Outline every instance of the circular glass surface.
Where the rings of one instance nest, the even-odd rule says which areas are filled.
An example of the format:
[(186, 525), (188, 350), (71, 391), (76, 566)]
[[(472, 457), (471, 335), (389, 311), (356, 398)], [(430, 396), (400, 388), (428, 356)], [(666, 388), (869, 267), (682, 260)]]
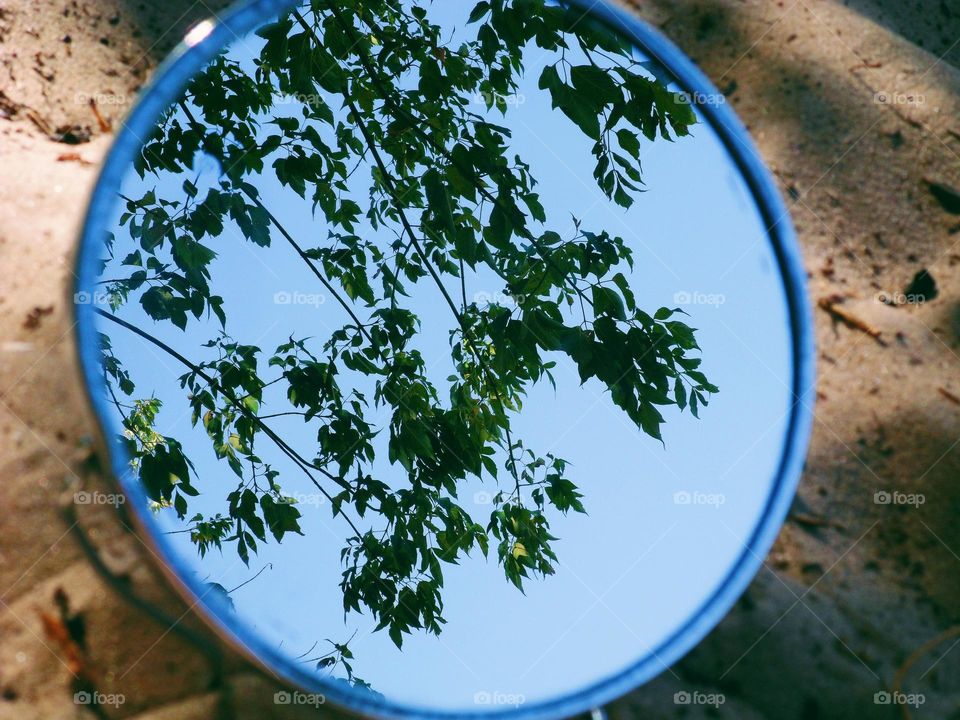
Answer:
[(810, 343), (799, 271), (783, 209), (721, 95), (659, 37), (602, 4), (525, 2), (375, 2), (330, 4), (322, 0), (293, 8), (260, 2), (194, 31), (128, 120), (96, 190), (80, 253), (77, 307), (82, 357), (91, 396), (111, 445), (114, 469), (147, 535), (206, 618), (233, 643), (284, 678), (350, 707), (386, 715), (487, 713), (567, 714), (606, 700), (661, 671), (700, 638), (732, 603), (761, 561), (791, 498), (807, 431)]

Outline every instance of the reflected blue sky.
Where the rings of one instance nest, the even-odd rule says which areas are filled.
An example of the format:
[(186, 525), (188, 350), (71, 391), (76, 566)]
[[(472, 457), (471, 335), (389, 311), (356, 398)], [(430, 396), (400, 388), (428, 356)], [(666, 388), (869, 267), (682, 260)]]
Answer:
[[(544, 53), (533, 47), (525, 57), (526, 79), (499, 123), (513, 129), (513, 146), (531, 167), (552, 228), (567, 238), (574, 228), (570, 216), (623, 237), (634, 250), (635, 268), (630, 280), (640, 306), (650, 311), (662, 306), (681, 306), (698, 332), (706, 373), (721, 389), (698, 419), (667, 409), (662, 444), (640, 433), (594, 380), (581, 387), (575, 368), (558, 358), (556, 391), (546, 382), (532, 391), (513, 427), (538, 452), (553, 451), (573, 463), (571, 474), (584, 494), (588, 514), (552, 519), (559, 562), (556, 576), (527, 582), (525, 596), (507, 583), (495, 560), (478, 557), (444, 569), (445, 628), (440, 638), (418, 633), (406, 638), (402, 652), (364, 615), (343, 616), (339, 583), (345, 529), (309, 483), (276, 453), (262, 452), (280, 471), (283, 490), (301, 500), (303, 536), (263, 545), (247, 569), (229, 548), (200, 560), (186, 535), (171, 536), (199, 577), (233, 589), (269, 563), (272, 567), (232, 594), (237, 619), (295, 658), (326, 638), (342, 641), (354, 634), (355, 672), (391, 700), (440, 709), (477, 709), (477, 703), (545, 700), (590, 684), (633, 663), (677, 629), (714, 590), (740, 554), (766, 503), (786, 428), (791, 368), (789, 326), (781, 279), (759, 215), (741, 178), (709, 128), (702, 124), (677, 142), (643, 142), (643, 173), (648, 189), (628, 212), (610, 203), (593, 182), (589, 143), (536, 86)], [(344, 322), (344, 314), (280, 237), (266, 250), (243, 240), (237, 227), (227, 224), (213, 269), (235, 339), (269, 349), (285, 341), (292, 332), (323, 337)], [(176, 380), (185, 370), (134, 335), (100, 321), (138, 386), (137, 397), (152, 391), (165, 402), (156, 430), (179, 439), (197, 466), (202, 494), (190, 509), (217, 511), (236, 480), (228, 468), (215, 460), (203, 430), (190, 428), (190, 411)], [(425, 283), (409, 305), (424, 319), (419, 346), (439, 387), (450, 370), (448, 335), (454, 320)], [(256, 182), (263, 200), (306, 247), (326, 238), (325, 226), (295, 194), (266, 175)], [(209, 358), (200, 345), (215, 334), (216, 322), (191, 324), (186, 332), (152, 321), (133, 303), (116, 314), (160, 337), (192, 360)], [(461, 504), (483, 523), (496, 487), (476, 481), (463, 486)], [(293, 418), (276, 418), (271, 426), (307, 455), (316, 438)], [(434, 21), (452, 24), (469, 12), (472, 2), (431, 5)], [(483, 274), (468, 281), (467, 297), (497, 298), (503, 288)], [(258, 51), (258, 40), (247, 38), (229, 51), (248, 62)], [(154, 515), (161, 532), (181, 529), (172, 511)], [(132, 171), (121, 192), (135, 197), (147, 187)], [(160, 181), (158, 195), (177, 196), (182, 177)], [(201, 187), (217, 180), (215, 168), (200, 163)], [(402, 478), (383, 461), (378, 467), (384, 477)]]

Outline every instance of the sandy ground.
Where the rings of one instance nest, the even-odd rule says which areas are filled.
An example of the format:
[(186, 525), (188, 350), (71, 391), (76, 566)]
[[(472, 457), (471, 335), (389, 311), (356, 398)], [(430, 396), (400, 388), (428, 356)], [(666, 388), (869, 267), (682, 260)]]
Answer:
[[(748, 125), (790, 204), (803, 249), (813, 299), (834, 309), (816, 309), (820, 377), (815, 431), (794, 512), (750, 589), (720, 626), (681, 663), (610, 708), (616, 720), (707, 717), (798, 720), (907, 717), (960, 719), (960, 526), (954, 521), (960, 508), (960, 304), (960, 207), (931, 193), (930, 181), (960, 187), (960, 13), (944, 0), (643, 1), (638, 10), (665, 31), (705, 69)], [(73, 525), (78, 519), (118, 584), (160, 606), (184, 628), (199, 628), (150, 563), (149, 553), (110, 508), (83, 507), (77, 519), (66, 514), (76, 487), (103, 488), (93, 448), (93, 429), (76, 376), (67, 290), (75, 232), (96, 169), (131, 98), (186, 27), (217, 9), (199, 2), (141, 3), (114, 0), (0, 1), (0, 503), (8, 510), (0, 515), (0, 718), (76, 718), (93, 716), (73, 701), (77, 690), (122, 694), (124, 704), (104, 709), (109, 718), (279, 717), (271, 683), (230, 656), (214, 661), (163, 623), (153, 622), (107, 586), (80, 547)], [(877, 296), (898, 297), (923, 268), (935, 278), (939, 294), (922, 305), (886, 305)], [(923, 705), (906, 708), (877, 703), (875, 694), (896, 689), (922, 695)], [(923, 494), (920, 507), (874, 502), (878, 491)], [(719, 707), (674, 702), (678, 691), (701, 701), (712, 694), (724, 701)]]

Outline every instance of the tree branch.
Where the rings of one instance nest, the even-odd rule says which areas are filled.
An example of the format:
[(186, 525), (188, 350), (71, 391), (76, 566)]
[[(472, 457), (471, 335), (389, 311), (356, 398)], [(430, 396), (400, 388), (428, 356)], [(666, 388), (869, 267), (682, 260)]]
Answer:
[(327, 290), (347, 312), (358, 328), (372, 345), (373, 339), (350, 305), (336, 291), (296, 241), (279, 221), (263, 204), (255, 195), (246, 188), (243, 183), (239, 186), (241, 191), (265, 213), (281, 234), (295, 250)]
[[(354, 102), (347, 98), (347, 105), (373, 157), (405, 231), (411, 243), (443, 296), (451, 311), (457, 320), (465, 337), (469, 331), (469, 327), (446, 288), (417, 237), (403, 207), (397, 198), (398, 192), (392, 176), (367, 125)], [(472, 344), (468, 341), (467, 346), (487, 380), (500, 408), (501, 414), (506, 417), (505, 405), (495, 382), (489, 369)], [(513, 452), (514, 447), (508, 421), (503, 426), (508, 447), (508, 454), (514, 479), (519, 484), (519, 477)]]
[[(576, 282), (569, 282), (569, 275), (555, 264), (540, 242), (525, 226), (525, 219), (520, 211), (513, 206), (507, 206), (489, 192), (476, 174), (473, 167), (459, 162), (447, 149), (443, 144), (439, 143), (422, 129), (421, 122), (398, 105), (392, 96), (391, 88), (386, 86), (372, 65), (364, 50), (360, 47), (355, 28), (344, 19), (342, 14), (332, 0), (324, 0), (335, 20), (350, 38), (351, 47), (355, 48), (359, 59), (365, 71), (380, 93), (384, 101), (396, 115), (400, 116), (416, 135), (429, 144), (464, 175), (484, 198), (513, 215), (513, 225), (518, 234), (525, 239), (530, 241), (542, 259), (563, 277), (567, 278), (572, 289), (580, 296), (581, 300), (593, 305), (592, 301), (586, 297)], [(315, 32), (306, 23), (298, 11), (294, 10), (293, 13), (310, 34), (316, 44), (323, 46)], [(382, 33), (382, 29), (362, 13), (361, 18), (376, 32)]]
[[(209, 374), (164, 342), (126, 321), (99, 308), (94, 308), (94, 312), (132, 332), (156, 346), (173, 357), (197, 375), (207, 381), (209, 385), (220, 392), (233, 406), (250, 419), (299, 467), (321, 493), (333, 504), (333, 497), (319, 483), (306, 467), (314, 468), (335, 482), (338, 478), (334, 474), (302, 457), (256, 415), (249, 411), (234, 395), (231, 391), (221, 386)], [(363, 535), (347, 514), (341, 512), (342, 516), (358, 536)]]
[[(371, 336), (355, 313), (350, 305), (336, 291), (330, 283), (318, 269), (291, 235), (279, 221), (264, 205), (259, 199), (240, 182), (239, 189), (264, 212), (282, 235), (321, 282), (325, 288), (348, 313), (362, 334), (367, 338), (368, 342), (373, 343)], [(201, 129), (206, 127), (197, 121), (187, 105), (181, 101), (180, 106), (191, 123)], [(207, 146), (205, 132), (201, 141)]]

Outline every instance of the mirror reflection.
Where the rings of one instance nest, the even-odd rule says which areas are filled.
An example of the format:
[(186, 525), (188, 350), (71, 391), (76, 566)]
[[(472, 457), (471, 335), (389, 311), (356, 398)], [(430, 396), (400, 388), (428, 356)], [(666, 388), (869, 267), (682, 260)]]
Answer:
[(387, 701), (437, 710), (499, 709), (570, 695), (645, 659), (697, 612), (737, 563), (770, 495), (790, 405), (790, 339), (783, 283), (755, 203), (727, 153), (686, 95), (669, 86), (643, 53), (574, 4), (521, 0), (463, 2), (314, 0), (226, 47), (165, 113), (123, 181), (94, 293), (106, 398), (130, 465), (122, 482), (143, 488), (156, 532), (172, 542), (184, 572), (226, 622), (272, 648), (278, 658)]

